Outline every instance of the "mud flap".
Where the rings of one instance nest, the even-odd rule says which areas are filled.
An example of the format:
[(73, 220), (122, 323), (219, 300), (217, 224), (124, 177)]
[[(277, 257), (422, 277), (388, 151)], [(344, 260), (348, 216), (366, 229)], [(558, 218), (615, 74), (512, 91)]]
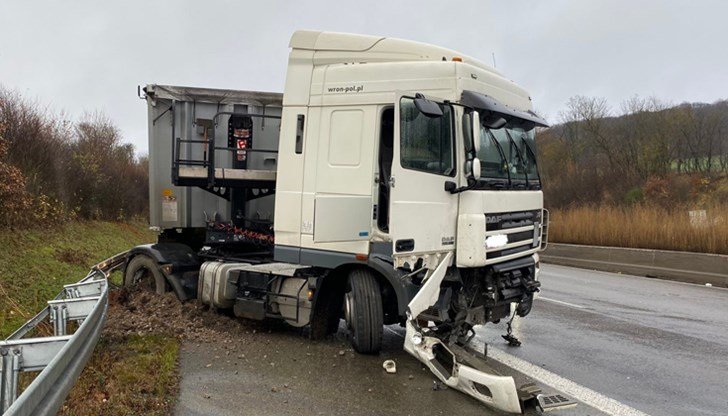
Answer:
[(404, 349), (423, 363), (446, 385), (465, 393), (494, 408), (511, 413), (522, 413), (517, 389), (513, 378), (485, 372), (466, 365), (458, 361), (457, 356), (450, 348), (437, 338), (427, 335), (427, 328), (420, 328), (417, 322), (417, 317), (424, 311), (437, 302), (440, 290), (440, 286), (452, 258), (452, 253), (448, 253), (437, 266), (434, 270), (430, 270), (422, 286), (417, 294), (408, 305)]

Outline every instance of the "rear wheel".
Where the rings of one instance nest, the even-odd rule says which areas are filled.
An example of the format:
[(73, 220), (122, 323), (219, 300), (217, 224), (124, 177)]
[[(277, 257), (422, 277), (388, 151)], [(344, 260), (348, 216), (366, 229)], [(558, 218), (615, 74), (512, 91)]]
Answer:
[(345, 319), (351, 335), (351, 343), (356, 352), (367, 354), (375, 354), (381, 351), (383, 327), (383, 317), (382, 298), (380, 288), (375, 276), (368, 270), (354, 270), (349, 275), (344, 304), (344, 311)]
[(138, 287), (145, 290), (153, 291), (159, 294), (165, 294), (167, 287), (165, 278), (157, 263), (150, 257), (143, 255), (137, 255), (131, 260), (127, 266), (124, 277), (124, 287)]

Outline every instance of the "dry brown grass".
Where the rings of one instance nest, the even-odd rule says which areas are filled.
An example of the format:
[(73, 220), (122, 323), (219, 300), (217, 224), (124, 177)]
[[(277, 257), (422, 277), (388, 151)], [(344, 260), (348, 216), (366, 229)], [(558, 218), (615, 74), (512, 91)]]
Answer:
[(587, 206), (551, 211), (550, 237), (551, 242), (623, 247), (658, 249), (724, 254), (728, 254), (728, 205), (718, 205), (707, 208), (707, 223), (701, 226), (695, 226), (691, 224), (687, 208), (676, 208), (668, 209), (651, 206), (638, 205), (633, 207)]

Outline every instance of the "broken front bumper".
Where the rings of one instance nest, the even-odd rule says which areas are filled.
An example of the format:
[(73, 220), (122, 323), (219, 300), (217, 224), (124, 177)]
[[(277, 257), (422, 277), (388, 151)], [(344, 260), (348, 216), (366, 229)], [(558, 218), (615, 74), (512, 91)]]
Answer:
[(446, 385), (461, 391), (490, 406), (506, 412), (515, 413), (522, 413), (517, 389), (513, 378), (483, 371), (463, 363), (458, 354), (436, 337), (428, 336), (428, 329), (419, 327), (417, 317), (424, 311), (437, 302), (440, 290), (440, 286), (452, 257), (452, 253), (448, 253), (440, 262), (436, 268), (428, 273), (427, 277), (419, 291), (408, 306), (404, 349), (423, 363)]

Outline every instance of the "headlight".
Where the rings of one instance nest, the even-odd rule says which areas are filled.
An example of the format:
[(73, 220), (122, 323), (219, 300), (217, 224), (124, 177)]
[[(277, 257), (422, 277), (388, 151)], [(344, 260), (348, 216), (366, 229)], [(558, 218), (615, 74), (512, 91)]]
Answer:
[(498, 234), (487, 237), (485, 241), (485, 245), (487, 249), (493, 249), (503, 247), (508, 244), (508, 236), (504, 234)]

